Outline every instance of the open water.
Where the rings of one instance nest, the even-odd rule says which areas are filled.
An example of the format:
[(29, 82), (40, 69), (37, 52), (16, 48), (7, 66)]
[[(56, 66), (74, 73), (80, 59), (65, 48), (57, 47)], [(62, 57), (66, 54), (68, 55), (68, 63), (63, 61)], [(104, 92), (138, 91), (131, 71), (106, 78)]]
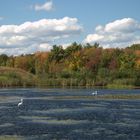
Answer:
[[(110, 100), (83, 98), (78, 98), (78, 96), (90, 96), (94, 89), (42, 89), (32, 88), (28, 89), (20, 88), (15, 89), (0, 89), (0, 140), (51, 140), (140, 140), (140, 100)], [(140, 90), (117, 90), (97, 89), (99, 94), (140, 94)], [(23, 98), (23, 103), (19, 108), (17, 105), (20, 101), (21, 98)], [(70, 98), (63, 98), (65, 97), (72, 97)]]

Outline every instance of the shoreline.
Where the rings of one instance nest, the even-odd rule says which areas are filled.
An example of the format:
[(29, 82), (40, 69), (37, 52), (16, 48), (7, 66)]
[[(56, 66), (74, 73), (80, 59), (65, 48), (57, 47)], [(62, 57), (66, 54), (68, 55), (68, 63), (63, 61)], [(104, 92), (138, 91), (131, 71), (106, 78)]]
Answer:
[(9, 86), (0, 86), (0, 89), (9, 88), (49, 88), (56, 89), (54, 88), (67, 89), (115, 89), (113, 90), (121, 89), (125, 89), (123, 90), (128, 89), (140, 89), (140, 87), (138, 86), (124, 86), (126, 85), (119, 87), (120, 86), (116, 87), (101, 86), (61, 86), (47, 85), (39, 85), (41, 84), (35, 85), (36, 84), (32, 85), (23, 85)]
[(48, 85), (23, 85), (25, 86), (18, 85), (20, 86), (17, 85), (15, 86), (0, 86), (0, 89), (9, 88), (14, 88), (12, 89), (17, 88), (49, 88), (56, 89), (54, 88), (67, 89), (115, 89), (113, 90), (117, 89), (115, 90), (120, 89), (140, 89), (140, 88), (139, 86), (135, 87), (137, 86), (133, 86), (129, 87), (131, 86), (126, 87), (128, 86), (115, 87), (101, 86), (59, 86), (55, 85), (57, 86), (51, 85), (52, 86)]

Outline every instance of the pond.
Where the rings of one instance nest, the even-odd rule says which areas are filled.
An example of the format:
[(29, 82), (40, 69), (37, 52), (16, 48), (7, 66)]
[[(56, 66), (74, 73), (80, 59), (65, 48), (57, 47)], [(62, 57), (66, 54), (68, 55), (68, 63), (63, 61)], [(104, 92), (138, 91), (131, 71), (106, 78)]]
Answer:
[[(138, 99), (133, 100), (127, 99), (120, 100), (114, 99), (102, 99), (90, 98), (91, 94), (95, 89), (43, 89), (32, 88), (28, 89), (20, 88), (15, 89), (0, 89), (0, 140), (136, 140), (140, 139), (140, 100)], [(96, 89), (100, 95), (113, 94), (140, 94), (140, 89), (126, 90), (118, 90), (100, 89)], [(18, 107), (18, 103), (19, 103), (22, 97), (24, 103)], [(89, 97), (89, 98), (84, 98), (84, 96)]]

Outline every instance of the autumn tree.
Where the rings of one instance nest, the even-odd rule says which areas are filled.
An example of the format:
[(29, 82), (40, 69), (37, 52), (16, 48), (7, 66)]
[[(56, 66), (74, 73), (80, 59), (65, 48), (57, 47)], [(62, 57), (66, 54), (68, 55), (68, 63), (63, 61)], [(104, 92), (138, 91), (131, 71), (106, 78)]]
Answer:
[(33, 55), (25, 55), (27, 56), (22, 55), (20, 56), (18, 56), (14, 58), (14, 67), (19, 68), (32, 73), (35, 74), (35, 60)]
[(90, 49), (85, 49), (84, 55), (86, 56), (86, 60), (85, 67), (89, 70), (93, 71), (95, 74), (98, 70), (99, 66), (101, 60), (102, 48), (88, 48)]
[(50, 55), (46, 52), (37, 52), (35, 55), (35, 73), (38, 75), (42, 75), (48, 73), (49, 67), (48, 56)]

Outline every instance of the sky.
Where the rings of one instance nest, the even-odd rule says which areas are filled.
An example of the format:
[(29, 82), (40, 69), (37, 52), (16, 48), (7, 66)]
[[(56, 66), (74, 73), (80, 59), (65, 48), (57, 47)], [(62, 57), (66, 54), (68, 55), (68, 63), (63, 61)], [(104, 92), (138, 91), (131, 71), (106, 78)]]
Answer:
[(96, 42), (105, 48), (121, 48), (129, 46), (135, 43), (140, 43), (140, 10), (139, 6), (140, 4), (140, 0), (0, 0), (0, 54), (14, 55), (27, 54), (33, 53), (37, 51), (49, 51), (54, 44), (61, 45), (65, 47), (74, 42), (85, 44), (88, 43), (93, 44)]

